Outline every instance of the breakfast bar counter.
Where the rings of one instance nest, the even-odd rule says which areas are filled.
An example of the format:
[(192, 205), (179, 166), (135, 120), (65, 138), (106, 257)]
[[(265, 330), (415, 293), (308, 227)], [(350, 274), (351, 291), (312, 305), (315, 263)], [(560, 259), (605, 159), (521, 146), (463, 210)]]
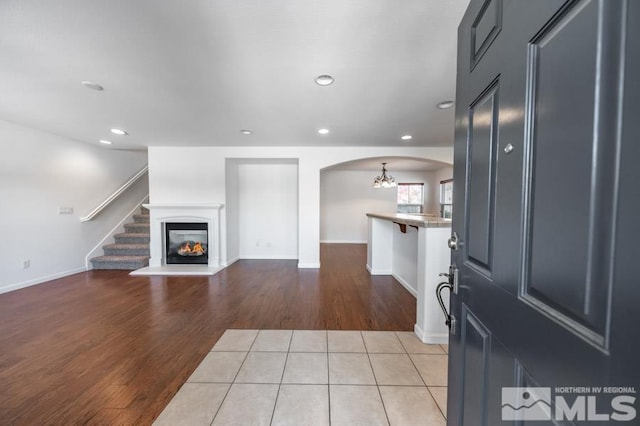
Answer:
[[(447, 241), (451, 234), (451, 221), (428, 215), (393, 213), (367, 213), (368, 221), (367, 270), (373, 275), (391, 275), (417, 298), (417, 317), (414, 329), (417, 336), (426, 344), (448, 343), (448, 330), (444, 323), (444, 316), (436, 299), (435, 290), (438, 283), (442, 280), (438, 273), (448, 272), (450, 261), (450, 251), (447, 245)], [(444, 302), (448, 307), (448, 294), (444, 292)]]

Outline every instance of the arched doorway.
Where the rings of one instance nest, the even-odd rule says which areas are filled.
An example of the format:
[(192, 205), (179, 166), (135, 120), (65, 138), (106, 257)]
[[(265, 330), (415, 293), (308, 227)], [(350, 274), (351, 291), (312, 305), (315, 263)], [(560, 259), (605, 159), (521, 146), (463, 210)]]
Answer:
[(367, 239), (367, 222), (366, 213), (376, 212), (381, 213), (392, 213), (397, 211), (397, 188), (372, 188), (373, 180), (381, 171), (381, 163), (386, 161), (389, 174), (393, 175), (398, 183), (422, 184), (423, 190), (421, 213), (439, 214), (439, 189), (440, 181), (451, 178), (453, 170), (451, 165), (438, 161), (415, 157), (402, 157), (386, 156), (365, 158), (340, 163), (321, 169), (320, 174), (320, 243), (346, 243), (365, 244)]

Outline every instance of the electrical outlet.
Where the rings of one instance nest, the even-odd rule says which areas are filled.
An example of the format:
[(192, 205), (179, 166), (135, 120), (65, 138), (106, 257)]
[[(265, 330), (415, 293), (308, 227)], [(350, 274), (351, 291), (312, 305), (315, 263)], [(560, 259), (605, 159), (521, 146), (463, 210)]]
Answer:
[(29, 269), (30, 267), (30, 259), (29, 259), (22, 261), (22, 268), (25, 269)]
[(58, 209), (58, 213), (61, 214), (73, 214), (73, 207), (59, 207)]
[(266, 245), (267, 248), (271, 248), (271, 242), (267, 242)]
[(256, 241), (256, 247), (260, 247), (260, 241), (258, 241), (260, 240)]

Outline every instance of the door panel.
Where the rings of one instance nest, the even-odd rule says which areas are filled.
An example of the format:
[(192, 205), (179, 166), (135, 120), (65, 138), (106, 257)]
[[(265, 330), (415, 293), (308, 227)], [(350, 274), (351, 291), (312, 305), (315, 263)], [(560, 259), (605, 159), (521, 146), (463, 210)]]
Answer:
[(464, 397), (454, 402), (455, 410), (449, 407), (448, 416), (450, 420), (455, 420), (453, 424), (494, 425), (499, 424), (501, 412), (490, 409), (494, 406), (501, 406), (501, 392), (504, 383), (513, 383), (517, 380), (516, 375), (516, 361), (501, 342), (493, 337), (488, 327), (480, 321), (467, 305), (463, 305), (460, 323), (460, 337), (461, 347), (460, 352), (464, 367), (459, 370), (452, 370), (449, 380), (450, 387), (454, 378), (458, 380)]
[[(591, 146), (599, 145), (596, 131), (596, 79), (599, 66), (598, 47), (597, 2), (584, 2), (552, 22), (529, 45), (529, 72), (527, 84), (530, 91), (528, 110), (532, 126), (527, 145), (530, 152), (530, 198), (526, 200), (525, 266), (524, 298), (546, 313), (568, 325), (572, 325), (590, 340), (602, 345), (608, 302), (608, 286), (598, 285), (593, 281), (605, 279), (599, 259), (606, 259), (608, 245), (599, 238), (603, 233), (597, 231), (608, 223), (608, 214), (591, 215), (590, 209), (603, 204), (597, 193), (592, 177), (598, 180), (596, 167), (611, 168), (614, 164), (602, 164), (612, 160), (611, 156), (601, 150), (595, 156)], [(571, 60), (567, 60), (567, 52), (571, 52)], [(563, 242), (571, 242), (570, 250)]]
[(468, 166), (467, 174), (468, 178), (467, 207), (468, 211), (466, 215), (468, 222), (466, 226), (467, 234), (466, 258), (488, 276), (491, 276), (491, 261), (493, 241), (493, 220), (495, 185), (495, 155), (497, 140), (498, 85), (498, 81), (494, 81), (471, 106), (469, 114), (469, 126), (471, 130), (468, 140), (467, 149)]
[[(515, 363), (515, 382), (517, 387), (530, 389), (533, 388), (540, 388), (541, 386), (539, 382), (534, 379), (530, 373), (526, 371), (522, 365), (516, 360)], [(564, 426), (575, 425), (571, 422), (563, 422), (559, 421), (555, 422), (551, 420), (546, 421), (540, 420), (535, 420), (535, 426), (549, 426), (553, 425), (558, 426)], [(552, 401), (549, 405), (540, 407), (543, 410), (553, 409), (554, 405)], [(521, 397), (520, 400), (516, 402), (517, 406), (527, 405)], [(540, 397), (544, 395), (536, 395)], [(547, 395), (550, 396), (550, 391)], [(498, 425), (498, 422), (494, 423)]]
[(462, 407), (462, 418), (481, 419), (486, 422), (486, 398), (489, 379), (489, 368), (491, 345), (491, 336), (489, 331), (463, 304), (461, 323), (461, 341), (464, 364), (464, 398), (465, 403)]
[[(459, 290), (450, 297), (450, 308), (458, 326), (450, 336), (448, 425), (482, 425), (519, 424), (501, 421), (502, 391), (504, 387), (555, 387), (640, 386), (640, 370), (636, 365), (639, 351), (640, 297), (636, 265), (640, 190), (639, 106), (640, 90), (640, 2), (617, 0), (472, 0), (459, 29), (454, 166), (454, 206), (452, 230), (460, 236), (459, 250), (452, 250), (452, 264), (458, 268)], [(597, 411), (607, 409), (609, 402), (603, 395)], [(585, 424), (611, 424), (593, 420)]]
[(501, 28), (502, 12), (502, 0), (486, 0), (483, 4), (481, 9), (477, 16), (471, 29), (471, 48), (472, 55), (471, 59), (472, 69), (479, 62), (482, 56), (488, 49), (493, 41), (497, 36)]

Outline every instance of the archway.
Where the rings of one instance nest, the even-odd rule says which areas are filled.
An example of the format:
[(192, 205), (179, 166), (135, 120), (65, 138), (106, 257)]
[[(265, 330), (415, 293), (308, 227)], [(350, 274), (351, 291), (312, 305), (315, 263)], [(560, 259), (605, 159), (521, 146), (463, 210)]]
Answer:
[(417, 157), (384, 156), (386, 157), (370, 157), (338, 163), (320, 170), (320, 243), (346, 243), (365, 244), (367, 239), (367, 222), (366, 213), (394, 213), (397, 207), (397, 188), (372, 188), (373, 179), (381, 173), (381, 163), (386, 161), (388, 172), (400, 183), (422, 184), (423, 192), (422, 213), (439, 214), (439, 187), (440, 181), (451, 178), (453, 173), (451, 165), (443, 162)]

